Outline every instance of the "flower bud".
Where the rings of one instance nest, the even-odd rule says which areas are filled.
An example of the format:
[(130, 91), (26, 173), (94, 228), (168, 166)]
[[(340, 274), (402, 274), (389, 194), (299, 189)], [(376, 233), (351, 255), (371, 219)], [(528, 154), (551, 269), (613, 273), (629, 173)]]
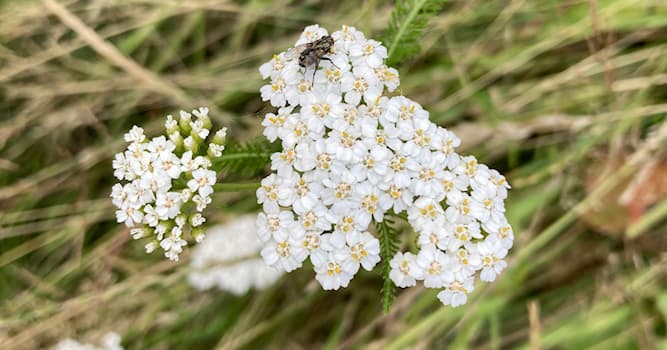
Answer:
[(193, 238), (194, 238), (197, 243), (201, 243), (205, 238), (205, 234), (204, 231), (201, 227), (196, 227), (194, 228), (193, 228), (191, 233)]
[(179, 130), (178, 121), (174, 119), (172, 115), (168, 115), (166, 120), (165, 123), (165, 129), (167, 134), (170, 135), (176, 132), (177, 132), (181, 131)]
[(180, 111), (180, 116), (179, 123), (180, 131), (182, 135), (189, 135), (191, 131), (191, 114), (183, 111)]
[(215, 134), (212, 139), (212, 143), (215, 144), (220, 145), (224, 145), (226, 141), (227, 129), (226, 127), (219, 129)]

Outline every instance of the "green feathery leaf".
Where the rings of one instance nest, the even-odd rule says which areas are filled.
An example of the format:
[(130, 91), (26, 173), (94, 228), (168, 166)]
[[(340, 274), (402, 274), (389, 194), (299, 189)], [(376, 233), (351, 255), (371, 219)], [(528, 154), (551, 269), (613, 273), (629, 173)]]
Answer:
[(248, 143), (237, 143), (229, 142), (225, 145), (225, 149), (221, 157), (214, 160), (213, 167), (216, 171), (220, 171), (224, 170), (227, 174), (232, 174), (246, 176), (253, 176), (258, 174), (264, 172), (267, 166), (270, 162), (270, 158), (271, 154), (277, 151), (277, 144), (270, 144), (267, 140), (262, 139)]
[(398, 232), (391, 226), (393, 223), (385, 214), (384, 221), (375, 223), (377, 233), (379, 237), (380, 245), (380, 253), (383, 266), (382, 270), (383, 286), (381, 290), (382, 300), (382, 304), (384, 313), (388, 313), (391, 306), (395, 300), (396, 292), (396, 287), (389, 276), (391, 269), (390, 262), (391, 260), (398, 250), (399, 245), (398, 236)]
[(419, 53), (420, 49), (419, 40), (430, 18), (436, 15), (444, 3), (444, 0), (396, 0), (396, 5), (392, 14), (392, 18), (384, 34), (384, 42), (388, 47), (388, 56), (387, 63), (391, 65), (398, 64), (408, 57)]

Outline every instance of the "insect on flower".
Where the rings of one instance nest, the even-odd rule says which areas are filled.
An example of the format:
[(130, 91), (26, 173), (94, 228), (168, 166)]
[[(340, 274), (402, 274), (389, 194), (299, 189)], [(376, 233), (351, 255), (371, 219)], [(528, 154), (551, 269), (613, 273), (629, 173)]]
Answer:
[(331, 50), (334, 44), (333, 36), (327, 35), (321, 38), (311, 42), (299, 45), (287, 52), (288, 56), (296, 57), (298, 54), (298, 62), (300, 67), (307, 68), (315, 64), (311, 86), (314, 84), (315, 73), (319, 67), (320, 60), (328, 61), (337, 68), (338, 68), (330, 58), (324, 56), (332, 52)]

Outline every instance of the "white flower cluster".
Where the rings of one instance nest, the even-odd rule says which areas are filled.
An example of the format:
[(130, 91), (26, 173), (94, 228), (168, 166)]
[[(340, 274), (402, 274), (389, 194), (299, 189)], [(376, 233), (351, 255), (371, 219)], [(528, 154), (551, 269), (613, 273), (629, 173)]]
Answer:
[(81, 343), (75, 340), (69, 338), (61, 341), (55, 346), (55, 350), (123, 350), (123, 347), (121, 345), (121, 338), (118, 334), (113, 332), (109, 332), (103, 336), (100, 342), (100, 346), (98, 347), (91, 344)]
[[(267, 264), (289, 271), (299, 268), (309, 255), (318, 280), (324, 289), (345, 288), (361, 267), (370, 271), (380, 260), (379, 241), (367, 230), (371, 221), (380, 222), (388, 211), (398, 214), (407, 211), (407, 219), (418, 235), (419, 253), (398, 253), (391, 261), (391, 279), (400, 287), (412, 286), (421, 279), (428, 288), (444, 288), (439, 297), (444, 304), (455, 306), (465, 303), (467, 294), (472, 290), (476, 272), (481, 271), (481, 280), (492, 281), (505, 266), (504, 258), (513, 242), (512, 231), (504, 215), (504, 203), (509, 185), (498, 172), (478, 163), (473, 156), (459, 156), (454, 150), (461, 142), (454, 134), (430, 122), (428, 114), (419, 104), (403, 96), (383, 97), (384, 87), (390, 92), (399, 86), (398, 71), (383, 64), (388, 52), (378, 41), (368, 39), (353, 27), (345, 26), (332, 34), (334, 45), (311, 79), (315, 65), (301, 67), (294, 48), (275, 56), (260, 68), (260, 73), (271, 82), (261, 88), (262, 98), (279, 108), (277, 114), (267, 114), (263, 122), (264, 134), (270, 141), (281, 139), (283, 150), (271, 156), (274, 173), (263, 179), (256, 196), (264, 211), (258, 217), (258, 234), (264, 245), (262, 255)], [(296, 44), (310, 43), (327, 35), (326, 30), (315, 25), (306, 28)]]
[(281, 270), (265, 265), (259, 255), (262, 244), (258, 239), (256, 233), (256, 215), (244, 215), (225, 224), (212, 227), (208, 229), (207, 238), (193, 250), (191, 257), (191, 266), (193, 270), (188, 276), (189, 283), (198, 290), (208, 289), (214, 286), (237, 295), (245, 294), (250, 288), (263, 289), (271, 285), (283, 274)]
[(146, 238), (150, 240), (145, 247), (148, 254), (160, 246), (164, 250), (165, 256), (171, 260), (177, 260), (187, 242), (183, 234), (189, 232), (198, 243), (205, 237), (200, 226), (206, 221), (201, 212), (210, 204), (217, 173), (211, 169), (212, 159), (222, 156), (226, 134), (226, 128), (221, 129), (210, 138), (211, 121), (208, 115), (208, 109), (202, 107), (189, 113), (181, 111), (178, 121), (169, 114), (165, 124), (167, 137), (160, 136), (148, 141), (142, 128), (135, 126), (124, 136), (129, 145), (127, 150), (116, 155), (113, 161), (114, 176), (125, 183), (118, 183), (113, 186), (111, 195), (113, 203), (118, 209), (116, 213), (117, 220), (132, 228), (131, 233), (134, 239)]

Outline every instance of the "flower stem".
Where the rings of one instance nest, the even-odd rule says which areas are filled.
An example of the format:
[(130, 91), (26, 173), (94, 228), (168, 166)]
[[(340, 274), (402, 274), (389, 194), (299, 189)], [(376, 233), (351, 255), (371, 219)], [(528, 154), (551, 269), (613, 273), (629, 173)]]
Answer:
[(249, 182), (247, 183), (218, 183), (213, 186), (216, 192), (228, 192), (245, 191), (256, 190), (260, 186), (260, 182)]

